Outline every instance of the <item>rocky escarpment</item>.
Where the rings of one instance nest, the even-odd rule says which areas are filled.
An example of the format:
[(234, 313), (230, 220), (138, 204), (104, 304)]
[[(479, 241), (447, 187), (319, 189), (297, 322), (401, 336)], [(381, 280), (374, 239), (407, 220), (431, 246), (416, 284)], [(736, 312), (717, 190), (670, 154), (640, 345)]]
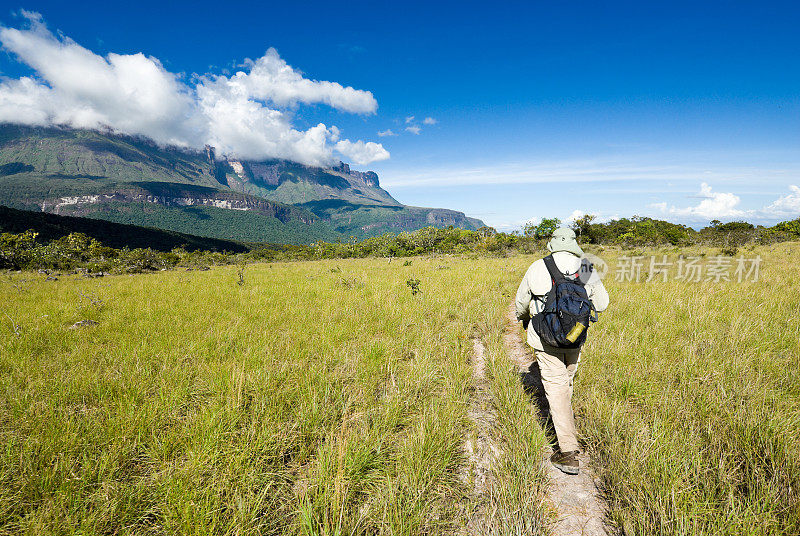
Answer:
[(374, 171), (358, 172), (360, 171), (351, 170), (349, 164), (340, 161), (337, 166), (333, 166), (331, 170), (342, 174), (358, 182), (361, 182), (364, 186), (377, 188), (380, 187), (378, 175)]
[(227, 159), (216, 161), (218, 181), (235, 190), (255, 195), (283, 203), (298, 204), (320, 201), (339, 200), (354, 204), (365, 205), (402, 206), (391, 195), (380, 187), (378, 175), (372, 171), (361, 172), (350, 169), (349, 165), (341, 162), (333, 167), (325, 168), (304, 165), (284, 160), (250, 161)]
[[(242, 180), (254, 180), (268, 186), (277, 186), (286, 179), (285, 174), (306, 175), (312, 175), (316, 177), (327, 174), (345, 179), (346, 183), (339, 183), (343, 187), (353, 187), (380, 188), (378, 175), (372, 171), (362, 172), (350, 169), (349, 165), (343, 162), (329, 168), (321, 168), (299, 164), (285, 160), (253, 161), (244, 161), (226, 158), (225, 162), (236, 175)], [(214, 148), (207, 147), (206, 151), (210, 158), (214, 158)], [(327, 182), (335, 182), (328, 178)], [(296, 173), (301, 170), (305, 173)]]
[(283, 222), (296, 219), (304, 223), (313, 223), (319, 219), (307, 211), (267, 201), (253, 196), (231, 192), (226, 192), (200, 187), (186, 187), (180, 188), (173, 184), (148, 183), (142, 186), (117, 188), (97, 194), (68, 196), (44, 199), (39, 205), (41, 211), (55, 214), (79, 216), (94, 213), (104, 204), (121, 203), (150, 203), (167, 207), (209, 207), (241, 211), (250, 211), (277, 219)]

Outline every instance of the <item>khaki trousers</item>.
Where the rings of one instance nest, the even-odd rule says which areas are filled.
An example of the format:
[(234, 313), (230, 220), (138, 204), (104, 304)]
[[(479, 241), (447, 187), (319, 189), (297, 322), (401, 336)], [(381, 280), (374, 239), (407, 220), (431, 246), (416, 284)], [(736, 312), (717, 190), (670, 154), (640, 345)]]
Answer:
[(578, 444), (571, 401), (573, 390), (573, 381), (580, 359), (580, 352), (575, 350), (563, 351), (549, 347), (547, 351), (539, 350), (533, 350), (538, 363), (546, 397), (550, 408), (550, 412), (560, 450), (566, 452), (578, 450)]

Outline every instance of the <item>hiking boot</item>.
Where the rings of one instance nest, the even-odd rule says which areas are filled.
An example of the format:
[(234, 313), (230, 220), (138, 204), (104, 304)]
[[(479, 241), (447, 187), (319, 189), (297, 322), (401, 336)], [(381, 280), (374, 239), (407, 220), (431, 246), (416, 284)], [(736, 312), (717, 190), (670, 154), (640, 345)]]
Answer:
[(562, 452), (557, 449), (550, 458), (552, 464), (563, 472), (568, 474), (575, 475), (579, 474), (579, 462), (577, 456), (579, 451)]

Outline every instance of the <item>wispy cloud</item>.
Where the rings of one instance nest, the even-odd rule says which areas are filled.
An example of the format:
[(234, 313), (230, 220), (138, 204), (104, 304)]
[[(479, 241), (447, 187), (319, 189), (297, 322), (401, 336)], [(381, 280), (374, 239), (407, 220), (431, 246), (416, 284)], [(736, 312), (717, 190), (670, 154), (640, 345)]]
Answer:
[(98, 55), (61, 34), (57, 36), (48, 30), (39, 14), (22, 11), (28, 27), (21, 29), (0, 26), (2, 47), (35, 71), (36, 75), (0, 81), (0, 121), (37, 125), (66, 125), (78, 128), (105, 129), (123, 133), (146, 135), (159, 143), (200, 148), (205, 144), (215, 145), (221, 153), (250, 159), (285, 158), (308, 164), (333, 164), (338, 158), (335, 153), (362, 164), (389, 158), (389, 153), (377, 143), (339, 139), (339, 129), (321, 123), (304, 131), (293, 128), (292, 116), (284, 111), (300, 104), (321, 103), (346, 113), (375, 114), (377, 102), (371, 92), (343, 86), (335, 82), (310, 80), (288, 65), (273, 48), (256, 60), (245, 60), (243, 68), (230, 75), (195, 76), (191, 86), (166, 69), (158, 59), (139, 53)]
[(385, 137), (396, 136), (397, 134), (391, 129), (387, 129), (382, 131), (377, 132), (378, 137)]
[[(778, 183), (785, 183), (787, 177), (800, 177), (800, 166), (768, 168), (713, 166), (703, 163), (675, 163), (676, 158), (655, 155), (638, 157), (634, 160), (604, 158), (524, 162), (489, 165), (412, 168), (384, 172), (382, 183), (393, 188), (432, 186), (440, 187), (474, 185), (525, 184), (560, 184), (598, 182), (614, 183), (621, 182), (630, 183), (630, 187), (640, 189), (640, 185), (649, 181), (658, 185), (681, 184), (707, 182), (754, 181)], [(652, 191), (652, 188), (642, 188), (643, 192)], [(663, 190), (675, 191), (674, 187)]]
[[(422, 132), (422, 128), (416, 119), (416, 115), (410, 115), (405, 117), (404, 122), (403, 122), (406, 126), (403, 130), (409, 133), (414, 135), (418, 135)], [(422, 120), (421, 124), (429, 126), (430, 125), (434, 125), (438, 123), (438, 121), (431, 117), (426, 117)], [(392, 132), (389, 130), (385, 132)]]
[[(712, 219), (747, 219), (756, 223), (766, 223), (800, 217), (800, 188), (790, 183), (800, 184), (800, 165), (786, 164), (780, 167), (750, 167), (730, 165), (711, 165), (706, 161), (694, 163), (684, 155), (651, 154), (630, 159), (613, 158), (577, 160), (558, 160), (465, 167), (436, 167), (401, 170), (388, 169), (383, 171), (381, 183), (392, 191), (430, 189), (444, 196), (447, 187), (471, 188), (477, 197), (493, 188), (503, 188), (510, 192), (523, 185), (541, 186), (542, 199), (553, 200), (554, 187), (566, 191), (580, 192), (579, 211), (567, 201), (558, 202), (551, 215), (563, 210), (561, 218), (567, 220), (589, 212), (605, 220), (638, 214), (688, 223), (706, 223)], [(508, 220), (504, 222), (516, 229), (524, 222), (526, 210), (513, 202), (519, 221)], [(681, 204), (676, 197), (681, 194), (696, 201)], [(628, 206), (610, 198), (636, 200)], [(753, 208), (753, 195), (757, 197), (760, 208)]]

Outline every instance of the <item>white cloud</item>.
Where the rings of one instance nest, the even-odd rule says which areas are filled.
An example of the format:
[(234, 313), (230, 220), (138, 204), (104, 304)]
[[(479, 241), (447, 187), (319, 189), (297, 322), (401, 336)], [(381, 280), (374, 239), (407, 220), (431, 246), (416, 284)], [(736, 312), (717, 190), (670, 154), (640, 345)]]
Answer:
[(566, 218), (565, 222), (567, 223), (571, 223), (576, 221), (586, 215), (586, 212), (582, 211), (583, 210), (576, 209)]
[(26, 13), (31, 29), (25, 30), (0, 27), (0, 37), (3, 47), (37, 72), (44, 81), (30, 77), (0, 82), (0, 121), (19, 122), (38, 125), (65, 124), (80, 128), (110, 127), (122, 132), (146, 135), (161, 143), (189, 145), (201, 122), (195, 120), (195, 106), (189, 90), (171, 73), (165, 70), (158, 60), (140, 53), (131, 55), (110, 54), (102, 58), (67, 38), (59, 40), (45, 28), (38, 15)]
[(716, 165), (709, 167), (709, 163), (692, 161), (684, 153), (650, 153), (626, 157), (602, 157), (578, 159), (558, 159), (546, 160), (541, 158), (504, 163), (496, 162), (486, 164), (418, 166), (383, 170), (382, 183), (393, 188), (413, 188), (425, 186), (445, 187), (450, 186), (518, 184), (571, 184), (604, 183), (604, 191), (613, 191), (624, 194), (636, 194), (654, 193), (670, 194), (685, 190), (687, 184), (696, 185), (701, 181), (712, 183), (717, 181), (741, 184), (760, 184), (772, 187), (785, 184), (787, 177), (800, 177), (800, 166), (794, 153), (789, 161), (780, 166), (754, 167), (744, 164)]
[(249, 72), (239, 71), (229, 77), (221, 76), (213, 78), (215, 85), (222, 86), (230, 93), (270, 103), (280, 107), (292, 105), (299, 102), (304, 104), (323, 103), (340, 110), (357, 113), (374, 113), (377, 109), (377, 103), (371, 92), (345, 87), (335, 82), (307, 80), (285, 62), (274, 48), (269, 48), (264, 56), (254, 61), (247, 59), (244, 64), (249, 68)]
[[(406, 126), (403, 131), (416, 135), (418, 135), (421, 133), (422, 129), (418, 124), (414, 115), (406, 116), (404, 121)], [(433, 125), (438, 123), (438, 121), (431, 117), (426, 117), (422, 120), (422, 124), (427, 125)]]
[(408, 168), (391, 173), (384, 173), (383, 183), (397, 188), (423, 186), (462, 186), (466, 184), (477, 185), (517, 184), (576, 183), (619, 181), (640, 182), (644, 180), (656, 180), (662, 182), (669, 179), (680, 180), (694, 180), (697, 176), (696, 171), (672, 165), (648, 165), (631, 162), (611, 160), (587, 159), (588, 160), (537, 161), (467, 167), (454, 167)]
[(650, 204), (651, 207), (663, 213), (683, 217), (695, 221), (718, 219), (719, 220), (730, 220), (736, 218), (765, 222), (781, 219), (794, 218), (800, 216), (800, 187), (793, 185), (789, 185), (790, 193), (779, 197), (772, 203), (759, 209), (750, 209), (746, 210), (739, 208), (740, 197), (732, 193), (713, 192), (711, 187), (706, 183), (702, 183), (699, 195), (703, 200), (697, 205), (690, 207), (679, 208), (671, 206), (664, 202)]
[(371, 162), (379, 161), (388, 159), (391, 155), (381, 145), (374, 142), (364, 142), (360, 140), (356, 142), (352, 142), (348, 140), (343, 140), (336, 143), (336, 150), (340, 153), (347, 157), (354, 163), (358, 165), (365, 165)]
[(670, 207), (667, 212), (679, 216), (701, 218), (706, 220), (717, 219), (725, 219), (745, 216), (749, 212), (737, 208), (741, 201), (738, 195), (727, 192), (713, 192), (711, 186), (703, 181), (698, 196), (704, 199), (696, 206), (682, 208)]
[(387, 129), (383, 131), (380, 131), (376, 134), (380, 137), (395, 136), (398, 135), (390, 129)]
[(617, 212), (611, 215), (600, 212), (595, 214), (597, 218), (593, 219), (594, 223), (608, 223), (612, 221), (616, 221), (621, 219), (621, 217)]
[(789, 185), (790, 193), (780, 197), (774, 202), (762, 209), (766, 216), (770, 216), (783, 218), (786, 217), (795, 218), (800, 216), (800, 188), (796, 185)]
[(181, 82), (176, 75), (166, 70), (158, 59), (140, 53), (125, 55), (111, 53), (103, 58), (66, 37), (56, 37), (46, 28), (38, 14), (22, 11), (30, 27), (26, 29), (0, 27), (1, 46), (35, 71), (37, 75), (0, 82), (0, 121), (37, 125), (66, 125), (78, 128), (107, 129), (122, 133), (145, 135), (159, 143), (200, 148), (207, 143), (216, 146), (220, 153), (248, 159), (285, 158), (307, 164), (322, 165), (336, 163), (335, 150), (345, 156), (356, 155), (359, 165), (367, 164), (371, 155), (380, 160), (388, 158), (388, 152), (375, 142), (340, 140), (338, 128), (319, 124), (304, 131), (293, 128), (291, 118), (283, 109), (301, 104), (322, 103), (342, 111), (356, 113), (374, 113), (378, 105), (372, 93), (332, 82), (306, 79), (283, 60), (274, 49), (269, 49), (263, 57), (245, 62), (245, 68), (230, 76), (201, 76), (194, 87)]

